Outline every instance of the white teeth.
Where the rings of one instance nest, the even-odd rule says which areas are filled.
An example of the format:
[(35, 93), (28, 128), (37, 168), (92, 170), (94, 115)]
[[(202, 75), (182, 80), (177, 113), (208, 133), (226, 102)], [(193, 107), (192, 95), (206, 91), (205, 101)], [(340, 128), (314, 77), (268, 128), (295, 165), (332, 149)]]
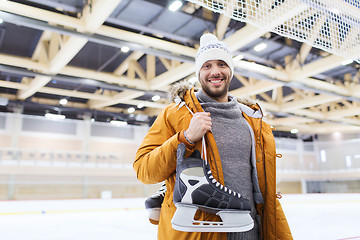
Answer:
[(220, 83), (222, 81), (220, 80), (212, 80), (209, 82), (216, 83)]

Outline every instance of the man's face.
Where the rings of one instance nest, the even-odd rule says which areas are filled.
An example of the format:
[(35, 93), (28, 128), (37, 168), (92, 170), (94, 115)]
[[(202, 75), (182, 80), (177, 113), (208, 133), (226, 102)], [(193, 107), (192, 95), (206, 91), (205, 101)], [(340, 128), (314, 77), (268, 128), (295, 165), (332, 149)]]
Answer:
[(201, 68), (199, 72), (199, 81), (201, 85), (203, 91), (210, 97), (219, 102), (228, 102), (228, 92), (231, 80), (231, 70), (225, 62), (221, 60), (210, 60), (205, 62)]

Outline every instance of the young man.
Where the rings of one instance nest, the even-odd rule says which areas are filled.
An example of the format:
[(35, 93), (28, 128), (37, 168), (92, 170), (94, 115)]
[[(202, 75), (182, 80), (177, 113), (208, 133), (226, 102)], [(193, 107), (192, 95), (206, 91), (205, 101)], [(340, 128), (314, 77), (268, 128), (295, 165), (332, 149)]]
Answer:
[[(173, 98), (176, 102), (165, 108), (153, 124), (137, 152), (134, 166), (138, 179), (146, 184), (151, 184), (165, 181), (167, 190), (162, 204), (158, 230), (158, 239), (244, 239), (287, 240), (292, 238), (285, 216), (276, 197), (276, 149), (271, 127), (262, 120), (262, 113), (260, 108), (256, 103), (242, 102), (235, 97), (228, 93), (231, 80), (234, 73), (234, 66), (231, 54), (226, 45), (219, 41), (213, 34), (204, 34), (200, 40), (200, 47), (196, 57), (195, 68), (202, 90), (196, 91), (192, 88), (179, 84), (177, 89), (173, 89)], [(201, 152), (203, 135), (205, 135), (208, 160), (213, 177), (222, 185), (237, 192), (251, 203), (251, 209), (250, 214), (254, 222), (254, 226), (251, 230), (243, 232), (189, 232), (182, 232), (172, 229), (171, 221), (176, 210), (173, 200), (173, 195), (176, 176), (177, 152), (178, 145), (182, 143), (186, 146), (186, 157), (197, 149)], [(195, 217), (199, 220), (211, 221), (217, 219), (212, 213), (198, 212)]]

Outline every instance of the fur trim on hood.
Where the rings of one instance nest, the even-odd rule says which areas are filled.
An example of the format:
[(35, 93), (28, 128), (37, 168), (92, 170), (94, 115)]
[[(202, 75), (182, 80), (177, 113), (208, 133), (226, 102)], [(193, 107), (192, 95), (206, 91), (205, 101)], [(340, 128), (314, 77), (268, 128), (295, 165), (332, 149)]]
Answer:
[[(182, 100), (184, 100), (185, 93), (194, 86), (189, 82), (185, 80), (176, 83), (172, 85), (169, 91), (169, 98), (170, 102), (175, 102), (175, 100), (178, 96)], [(241, 103), (247, 106), (251, 106), (257, 104), (257, 101), (249, 98), (237, 98), (239, 103)], [(195, 87), (195, 91), (197, 91), (199, 89)]]
[(248, 98), (241, 97), (241, 98), (238, 97), (237, 99), (239, 103), (241, 103), (247, 106), (249, 106), (256, 105), (258, 102), (259, 101)]
[(193, 87), (194, 87), (191, 83), (185, 80), (184, 81), (180, 81), (172, 85), (169, 91), (169, 98), (170, 102), (175, 102), (175, 99), (178, 97), (180, 97), (181, 100), (184, 100), (184, 97), (187, 91)]

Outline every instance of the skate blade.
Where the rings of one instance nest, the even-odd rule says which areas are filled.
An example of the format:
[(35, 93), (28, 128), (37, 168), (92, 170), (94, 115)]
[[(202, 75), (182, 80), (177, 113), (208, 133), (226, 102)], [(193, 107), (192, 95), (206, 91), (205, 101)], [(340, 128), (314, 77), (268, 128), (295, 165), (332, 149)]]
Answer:
[(156, 221), (158, 222), (160, 218), (160, 210), (162, 209), (158, 208), (153, 208), (151, 209), (146, 209), (148, 214), (148, 218), (150, 219), (151, 222), (151, 220)]
[(235, 211), (231, 210), (227, 211), (220, 211), (216, 214), (221, 218), (222, 222), (202, 221), (194, 220), (195, 213), (199, 208), (193, 205), (186, 205), (177, 203), (176, 206), (177, 208), (171, 222), (172, 224), (172, 228), (179, 231), (188, 232), (243, 232), (251, 230), (254, 226), (254, 222), (249, 213), (249, 211)]

